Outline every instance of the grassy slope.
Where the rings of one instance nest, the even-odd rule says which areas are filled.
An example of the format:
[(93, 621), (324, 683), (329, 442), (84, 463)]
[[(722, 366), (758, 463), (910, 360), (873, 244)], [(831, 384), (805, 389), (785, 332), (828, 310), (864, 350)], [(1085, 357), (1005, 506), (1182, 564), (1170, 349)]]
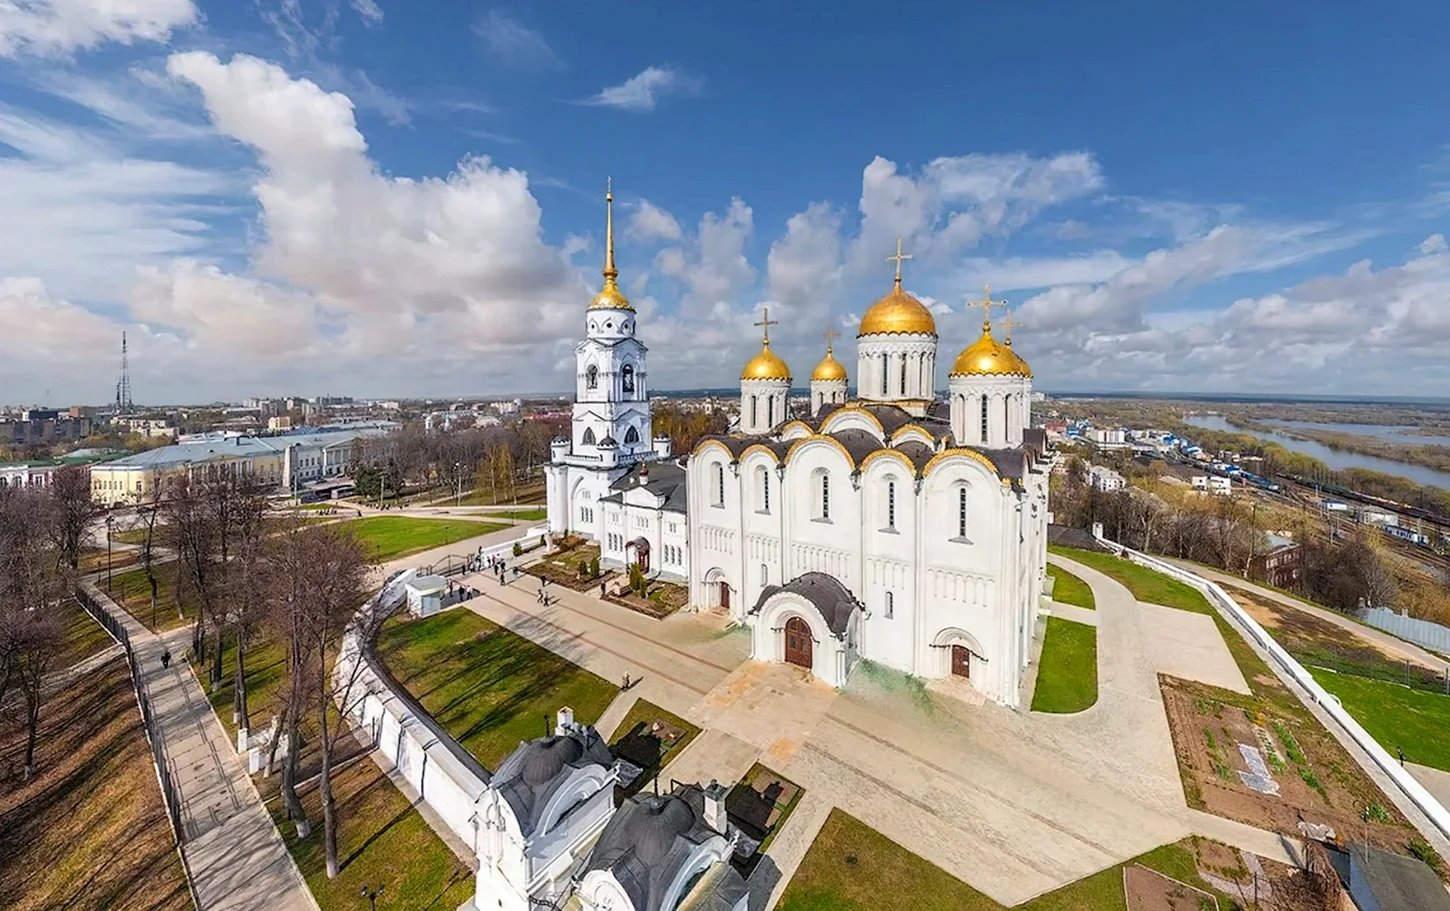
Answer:
[(115, 641), (100, 624), (76, 602), (72, 600), (62, 605), (65, 648), (52, 665), (54, 669), (59, 670), (67, 668), (114, 645)]
[[(176, 567), (170, 563), (153, 567), (159, 582), (154, 627), (152, 621), (150, 590), (144, 569), (138, 568), (122, 573), (115, 573), (112, 578), (111, 597), (115, 600), (140, 623), (159, 632), (169, 630), (194, 622), (197, 610), (188, 602), (183, 603), (180, 618), (178, 616), (175, 579)], [(106, 579), (102, 576), (95, 584), (103, 591), (107, 590)]]
[[(246, 682), (249, 720), (254, 730), (268, 726), (274, 714), (280, 714), (286, 673), (286, 651), (283, 643), (261, 636), (254, 636), (246, 655)], [(206, 693), (215, 713), (235, 744), (237, 726), (233, 720), (233, 705), (236, 664), (235, 638), (229, 634), (224, 641), (223, 658), (223, 679), (220, 686)], [(197, 666), (196, 670), (205, 690), (208, 665)], [(208, 662), (212, 655), (210, 646), (207, 651)]]
[(350, 530), (366, 545), (370, 554), (377, 560), (394, 559), (497, 531), (508, 526), (495, 523), (459, 520), (414, 518), (403, 516), (373, 516), (341, 523), (341, 527)]
[[(778, 907), (780, 911), (1001, 911), (1005, 907), (839, 810), (833, 810), (791, 881)], [(1021, 911), (1126, 911), (1120, 864), (1016, 907)], [(1131, 860), (1200, 888), (1209, 888), (1197, 875), (1193, 853), (1182, 844), (1163, 846)]]
[(1054, 601), (1087, 609), (1095, 609), (1095, 600), (1090, 587), (1077, 576), (1057, 566), (1048, 565), (1047, 573), (1055, 579), (1055, 583), (1052, 596)]
[(1387, 750), (1393, 754), (1403, 748), (1406, 760), (1450, 772), (1450, 696), (1417, 691), (1396, 684), (1312, 668), (1311, 673), (1320, 684), (1340, 699), (1345, 709)]
[(395, 617), (386, 622), (379, 638), (378, 652), (393, 675), (451, 735), (489, 768), (495, 768), (523, 741), (543, 735), (559, 707), (571, 705), (579, 722), (594, 723), (618, 693), (618, 687), (551, 652), (459, 606), (419, 621)]
[(1052, 713), (1071, 713), (1084, 710), (1095, 703), (1098, 695), (1096, 627), (1055, 617), (1048, 617), (1037, 680), (1031, 707), (1033, 711)]
[(334, 773), (333, 790), (339, 813), (338, 855), (341, 869), (337, 879), (329, 880), (326, 875), (320, 800), (316, 787), (309, 787), (300, 794), (314, 830), (307, 840), (298, 840), (295, 825), (286, 820), (279, 797), (268, 803), (289, 850), (323, 911), (354, 911), (367, 906), (359, 897), (361, 888), (383, 886), (379, 907), (451, 911), (473, 895), (474, 885), (471, 873), (370, 759), (359, 760)]
[(24, 729), (8, 727), (0, 742), (0, 898), (6, 908), (27, 911), (42, 909), (145, 911), (192, 908), (181, 864), (176, 854), (125, 660), (117, 658), (50, 698), (43, 709), (37, 778), (27, 785), (5, 775), (4, 769), (17, 769), (23, 757)]
[(1174, 608), (1212, 615), (1216, 613), (1202, 594), (1191, 586), (1142, 566), (1109, 554), (1079, 550), (1050, 545), (1050, 551), (1088, 566), (1114, 578), (1127, 587), (1138, 600)]

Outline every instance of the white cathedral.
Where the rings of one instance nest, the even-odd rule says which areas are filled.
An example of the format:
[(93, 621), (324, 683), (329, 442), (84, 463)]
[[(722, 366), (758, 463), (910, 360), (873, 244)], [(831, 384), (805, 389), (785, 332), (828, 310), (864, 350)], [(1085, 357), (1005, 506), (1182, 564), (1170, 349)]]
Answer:
[(586, 338), (576, 347), (577, 387), (571, 439), (555, 439), (546, 475), (550, 532), (576, 534), (599, 543), (603, 566), (638, 564), (649, 576), (688, 584), (692, 607), (719, 611), (752, 629), (752, 658), (800, 665), (833, 686), (844, 687), (858, 661), (867, 659), (922, 678), (954, 678), (1000, 704), (1018, 708), (1045, 579), (1049, 453), (1044, 432), (1031, 426), (1032, 370), (1011, 348), (1009, 319), (1004, 343), (992, 335), (990, 291), (985, 297), (982, 336), (958, 355), (949, 370), (947, 399), (936, 397), (937, 330), (931, 311), (902, 288), (899, 242), (894, 289), (867, 309), (857, 333), (857, 397), (848, 396), (848, 374), (830, 346), (811, 375), (809, 407), (793, 411), (791, 369), (770, 347), (767, 314), (762, 349), (742, 370), (739, 423), (731, 434), (705, 437), (689, 453), (674, 457), (668, 437), (653, 438), (644, 346), (636, 337), (636, 313), (616, 282), (610, 193), (604, 285), (586, 312)]

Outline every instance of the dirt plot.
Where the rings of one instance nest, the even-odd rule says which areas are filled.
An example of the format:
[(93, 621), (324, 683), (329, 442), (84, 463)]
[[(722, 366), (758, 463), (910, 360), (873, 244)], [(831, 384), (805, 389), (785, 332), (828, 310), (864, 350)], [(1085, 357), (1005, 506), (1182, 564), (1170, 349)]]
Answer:
[(1211, 894), (1179, 882), (1148, 868), (1136, 865), (1124, 867), (1124, 889), (1128, 911), (1201, 911), (1205, 908), (1218, 908), (1216, 900)]
[(1387, 850), (1405, 853), (1416, 831), (1328, 732), (1305, 712), (1284, 711), (1284, 706), (1213, 687), (1161, 676), (1160, 685), (1189, 806), (1264, 829), (1299, 836), (1299, 821), (1327, 824), (1342, 836), (1364, 837)]
[[(1333, 668), (1337, 665), (1364, 671), (1381, 671), (1390, 676), (1403, 675), (1406, 656), (1305, 610), (1299, 610), (1234, 586), (1224, 586), (1228, 593), (1288, 651), (1303, 663)], [(1440, 682), (1444, 667), (1422, 663), (1412, 658), (1412, 673), (1431, 687)], [(1368, 676), (1382, 676), (1371, 672)]]

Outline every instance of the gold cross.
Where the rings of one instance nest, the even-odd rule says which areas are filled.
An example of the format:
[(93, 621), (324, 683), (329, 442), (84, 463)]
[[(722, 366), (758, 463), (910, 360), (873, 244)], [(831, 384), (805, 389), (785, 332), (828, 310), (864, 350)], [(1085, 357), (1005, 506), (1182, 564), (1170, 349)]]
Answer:
[(833, 352), (833, 339), (840, 337), (839, 333), (835, 331), (833, 327), (829, 327), (823, 335), (828, 344), (827, 351), (828, 355)]
[(913, 258), (912, 254), (903, 254), (902, 249), (902, 238), (898, 236), (896, 255), (887, 257), (885, 261), (895, 261), (895, 285), (899, 288), (901, 284), (902, 277), (901, 272), (901, 264), (903, 260)]
[(756, 321), (753, 325), (763, 327), (764, 343), (768, 345), (769, 341), (769, 337), (768, 333), (770, 325), (778, 325), (780, 321), (771, 321), (768, 317), (768, 308), (763, 308), (763, 317), (761, 321)]
[(968, 307), (982, 307), (984, 311), (984, 320), (983, 329), (984, 333), (990, 332), (991, 324), (990, 312), (992, 307), (1001, 307), (1005, 308), (1008, 302), (1004, 299), (996, 301), (991, 299), (990, 285), (985, 286), (982, 300), (966, 302)]
[[(1011, 339), (1012, 329), (1015, 326), (1022, 326), (1023, 324), (1013, 319), (1009, 309), (1001, 323), (1005, 330), (1005, 344), (1010, 347), (1012, 343)], [(1005, 302), (1002, 302), (1005, 310)]]

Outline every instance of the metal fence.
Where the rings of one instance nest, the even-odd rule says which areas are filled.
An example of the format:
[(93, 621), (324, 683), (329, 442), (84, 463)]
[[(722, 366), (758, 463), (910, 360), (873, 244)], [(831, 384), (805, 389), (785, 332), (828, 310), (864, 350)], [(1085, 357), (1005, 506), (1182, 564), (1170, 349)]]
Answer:
[(76, 588), (76, 597), (84, 609), (95, 619), (123, 646), (133, 683), (133, 687), (142, 716), (164, 802), (177, 846), (183, 842), (183, 831), (180, 814), (180, 800), (173, 783), (173, 777), (165, 755), (147, 694), (141, 680), (141, 672), (126, 628), (107, 608), (82, 588)]
[(1375, 607), (1357, 612), (1357, 616), (1365, 623), (1426, 648), (1450, 655), (1450, 627), (1410, 617), (1387, 607)]

